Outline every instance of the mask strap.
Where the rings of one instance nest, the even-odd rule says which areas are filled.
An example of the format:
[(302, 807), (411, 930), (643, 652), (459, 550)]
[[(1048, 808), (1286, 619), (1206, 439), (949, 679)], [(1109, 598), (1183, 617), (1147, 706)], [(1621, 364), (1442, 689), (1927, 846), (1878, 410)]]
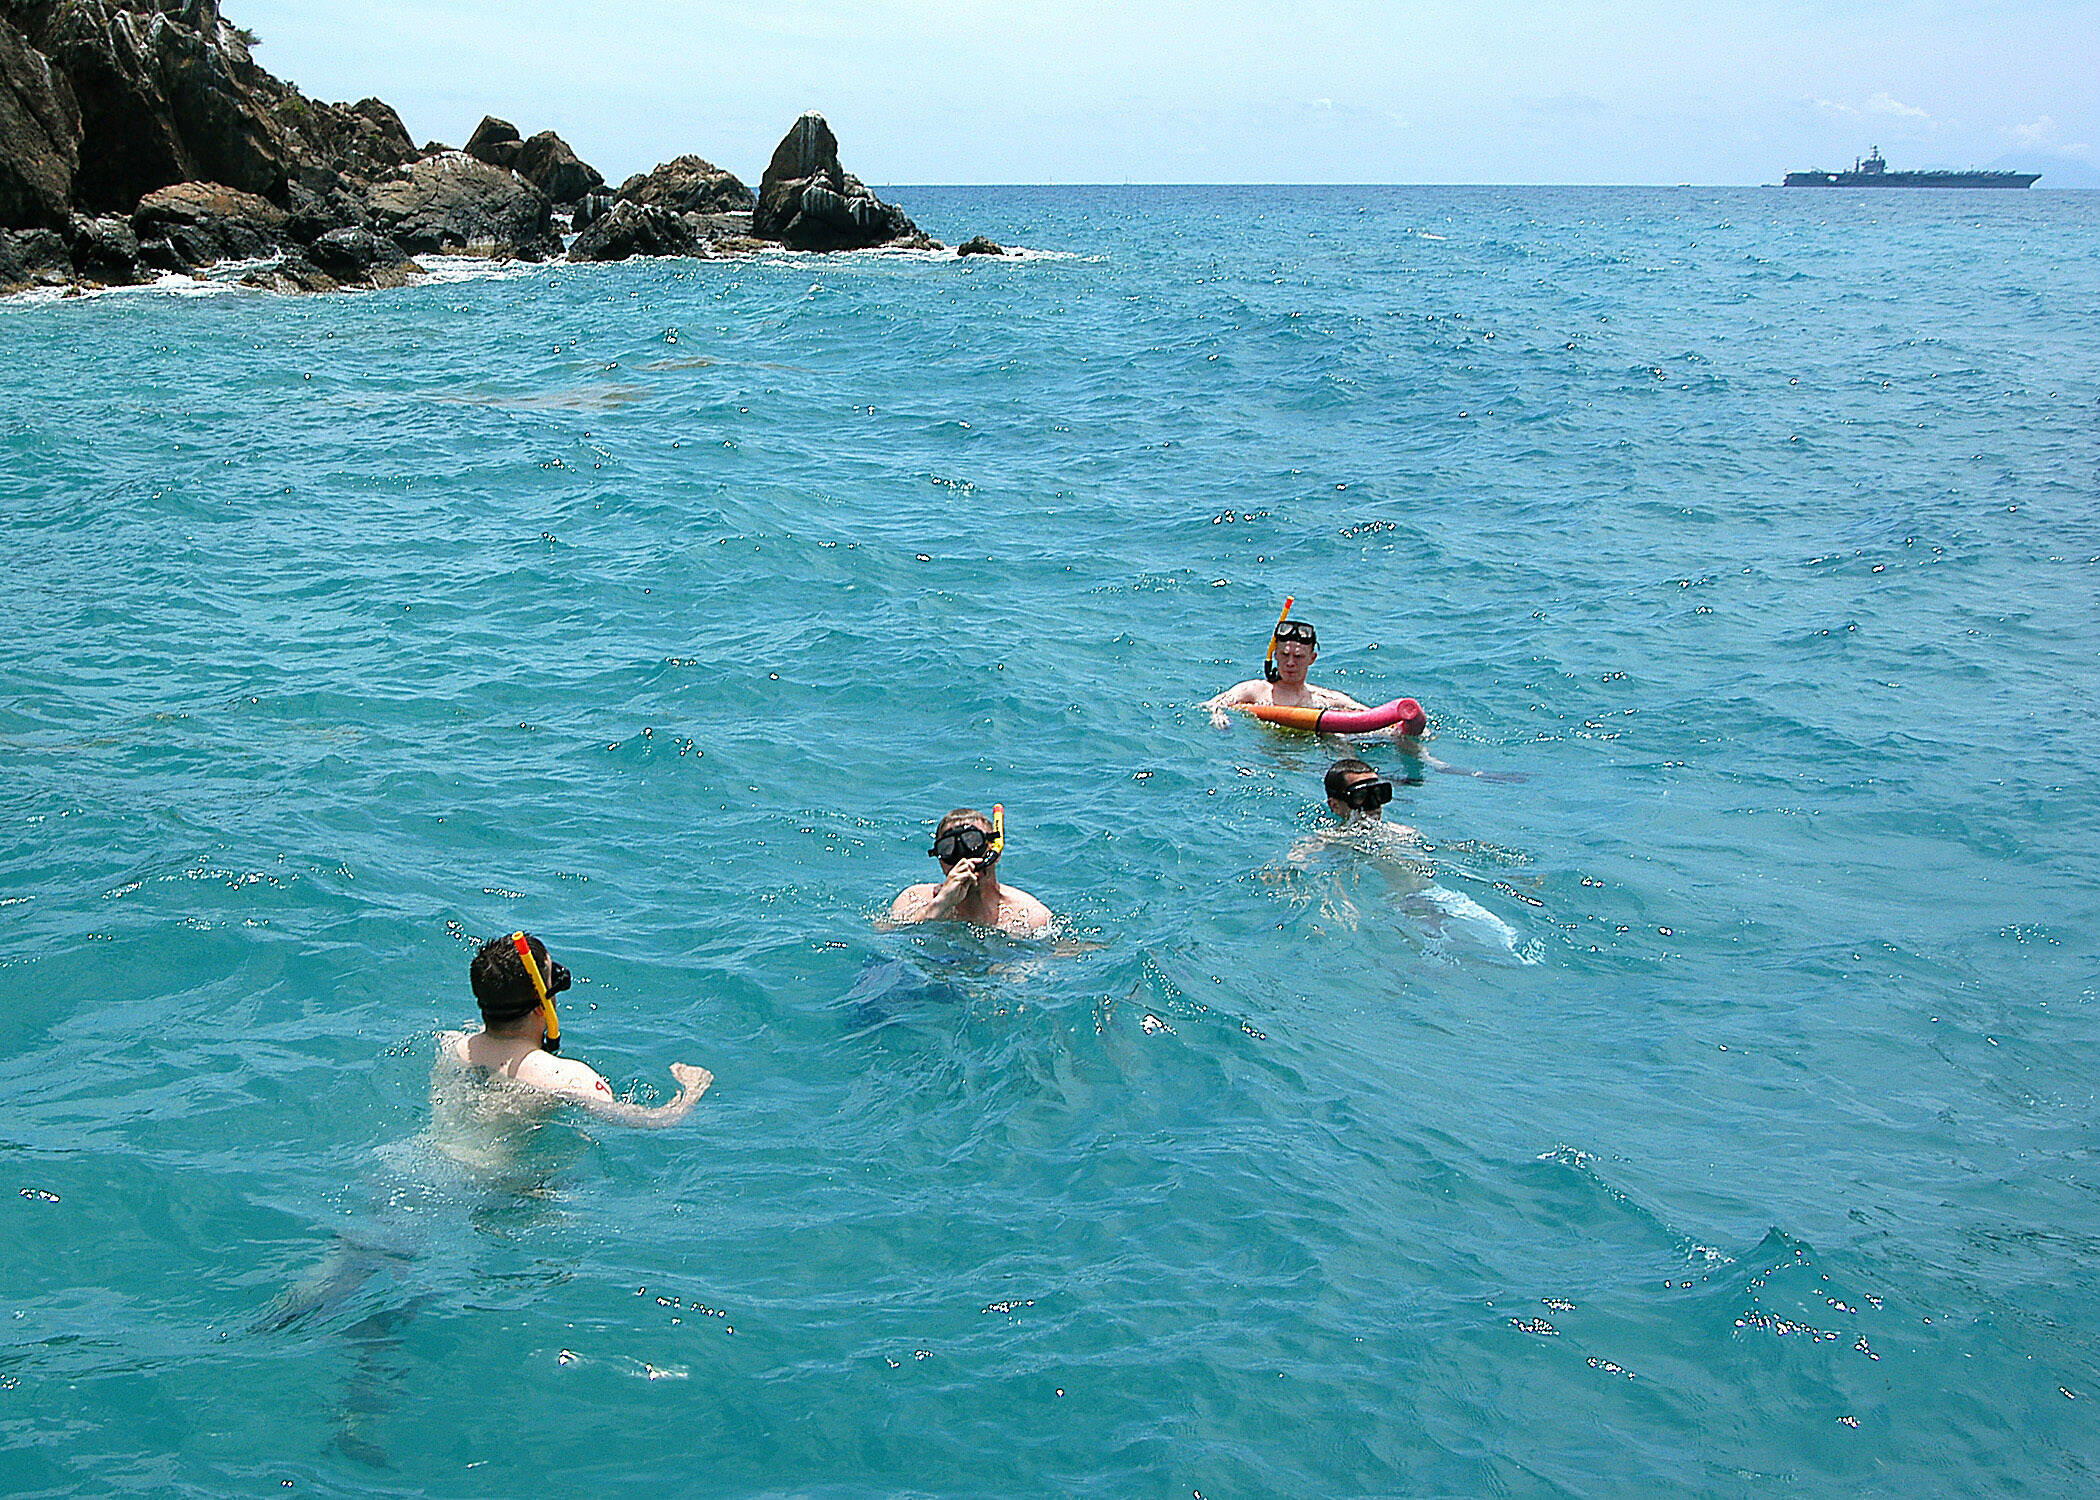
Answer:
[[(1278, 680), (1278, 673), (1274, 663), (1276, 648), (1275, 632), (1273, 629), (1264, 664), (1264, 678), (1272, 684)], [(1277, 622), (1277, 628), (1280, 628), (1289, 615), (1294, 602), (1294, 596), (1287, 596)]]
[(560, 1027), (555, 1005), (538, 968), (525, 932), (519, 931), (512, 934), (511, 941), (522, 961), (539, 1001), (545, 1034), (544, 1047), (548, 1052), (558, 1054), (560, 1046)]

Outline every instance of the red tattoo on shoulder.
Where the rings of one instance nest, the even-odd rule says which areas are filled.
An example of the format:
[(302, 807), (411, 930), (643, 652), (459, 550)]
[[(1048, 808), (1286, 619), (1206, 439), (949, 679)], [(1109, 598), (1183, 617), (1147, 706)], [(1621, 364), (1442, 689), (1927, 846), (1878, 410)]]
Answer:
[(596, 1081), (595, 1088), (602, 1093), (611, 1094), (609, 1084), (601, 1078)]

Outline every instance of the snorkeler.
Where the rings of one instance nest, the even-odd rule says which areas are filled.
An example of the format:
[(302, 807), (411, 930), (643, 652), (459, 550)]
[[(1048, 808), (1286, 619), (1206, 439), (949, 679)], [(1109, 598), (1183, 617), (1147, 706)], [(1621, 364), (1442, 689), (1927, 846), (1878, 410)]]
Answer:
[[(1345, 757), (1334, 762), (1325, 775), (1324, 783), (1329, 809), (1345, 826), (1362, 822), (1384, 822), (1383, 810), (1393, 797), (1393, 785), (1365, 761), (1352, 757)], [(1417, 837), (1416, 830), (1401, 824), (1390, 824), (1390, 831), (1405, 837)]]
[(469, 979), (485, 1024), (480, 1033), (441, 1033), (441, 1051), (463, 1068), (490, 1079), (500, 1077), (557, 1099), (578, 1103), (606, 1121), (648, 1127), (665, 1127), (682, 1120), (714, 1080), (707, 1070), (678, 1062), (669, 1067), (681, 1087), (677, 1097), (652, 1109), (617, 1098), (606, 1079), (583, 1062), (559, 1057), (560, 1027), (553, 997), (571, 986), (568, 970), (550, 959), (541, 940), (521, 932), (486, 942), (472, 960)]
[[(1204, 702), (1214, 728), (1229, 728), (1228, 709), (1261, 706), (1326, 709), (1366, 712), (1369, 707), (1338, 690), (1310, 685), (1305, 679), (1317, 655), (1317, 634), (1311, 622), (1289, 618), (1290, 600), (1273, 632), (1264, 666), (1264, 677), (1242, 682)], [(1395, 740), (1412, 741), (1424, 727), (1419, 717), (1394, 724), (1388, 732)]]
[(897, 896), (887, 916), (898, 924), (946, 920), (963, 921), (1021, 936), (1035, 935), (1053, 923), (1053, 915), (1041, 901), (1016, 887), (1002, 885), (995, 870), (1004, 846), (1003, 806), (995, 806), (991, 820), (973, 808), (957, 808), (939, 822), (930, 854), (940, 862), (944, 878), (940, 883), (913, 884)]

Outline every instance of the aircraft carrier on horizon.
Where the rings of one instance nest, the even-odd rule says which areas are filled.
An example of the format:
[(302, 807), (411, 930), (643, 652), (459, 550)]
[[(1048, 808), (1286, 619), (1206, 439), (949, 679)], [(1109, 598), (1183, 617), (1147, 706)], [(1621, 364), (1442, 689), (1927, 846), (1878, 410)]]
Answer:
[(2041, 175), (2009, 171), (1890, 171), (1876, 146), (1864, 159), (1856, 160), (1851, 171), (1829, 172), (1819, 170), (1788, 172), (1782, 184), (1787, 187), (2020, 188), (2029, 188)]

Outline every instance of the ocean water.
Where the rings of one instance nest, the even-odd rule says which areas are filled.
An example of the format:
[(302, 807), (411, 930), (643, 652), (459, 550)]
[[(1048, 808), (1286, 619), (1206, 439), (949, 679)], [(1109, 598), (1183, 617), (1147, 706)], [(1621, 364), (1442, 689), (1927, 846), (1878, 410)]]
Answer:
[[(997, 262), (908, 255), (513, 269), (395, 292), (307, 300), (168, 289), (0, 304), (0, 528), (11, 579), (0, 663), (0, 1492), (54, 1494), (497, 1496), (627, 1486), (683, 1496), (2085, 1495), (2100, 1482), (2099, 787), (2090, 757), (2100, 640), (2100, 195), (1643, 189), (898, 189), (942, 238), (986, 232), (1031, 253)], [(566, 1047), (644, 1102), (668, 1096), (672, 1060), (711, 1068), (716, 1086), (678, 1129), (628, 1132), (565, 1115), (466, 1144), (430, 1130), (434, 1035), (470, 1021), (473, 943), (522, 925), (573, 968)], [(1283, 597), (1322, 631), (1315, 681), (1430, 708), (1426, 758), (1367, 741), (1418, 840), (1330, 840), (1317, 779), (1337, 747), (1243, 722), (1221, 733), (1194, 704), (1254, 671)], [(949, 806), (1007, 808), (1006, 876), (1061, 914), (1046, 942), (877, 925)]]

